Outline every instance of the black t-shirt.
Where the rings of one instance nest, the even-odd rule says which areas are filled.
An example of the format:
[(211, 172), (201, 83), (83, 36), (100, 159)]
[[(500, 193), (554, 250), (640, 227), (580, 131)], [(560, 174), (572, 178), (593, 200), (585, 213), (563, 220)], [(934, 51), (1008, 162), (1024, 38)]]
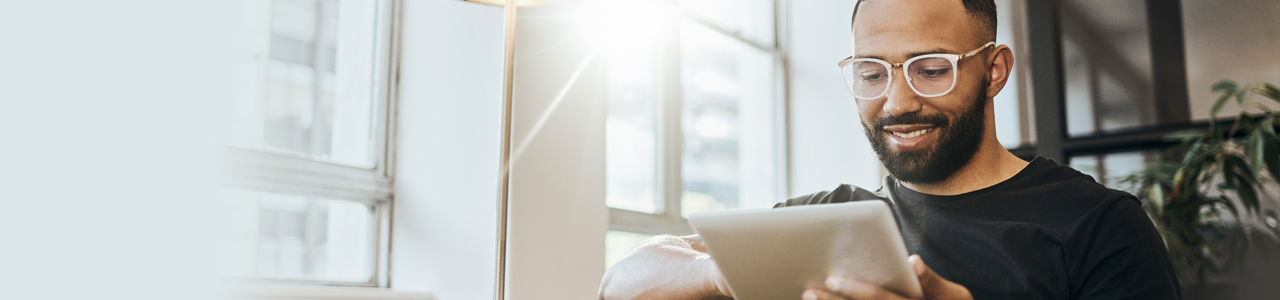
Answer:
[(1089, 176), (1040, 156), (1013, 177), (991, 187), (959, 195), (939, 196), (916, 192), (887, 177), (882, 187), (874, 192), (842, 185), (834, 190), (793, 198), (774, 207), (833, 203), (877, 199), (889, 202), (897, 217), (908, 251), (918, 255), (939, 275), (968, 288), (976, 299), (1181, 299), (1181, 291), (1163, 241), (1134, 196), (1099, 185)]

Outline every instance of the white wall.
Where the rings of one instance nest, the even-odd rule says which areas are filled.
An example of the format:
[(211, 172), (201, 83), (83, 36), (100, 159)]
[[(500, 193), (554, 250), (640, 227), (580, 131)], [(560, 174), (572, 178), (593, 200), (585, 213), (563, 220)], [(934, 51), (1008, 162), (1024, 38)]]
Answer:
[(791, 182), (790, 197), (836, 188), (842, 182), (873, 190), (880, 186), (880, 164), (863, 133), (855, 101), (844, 88), (840, 71), (835, 65), (839, 60), (851, 55), (850, 18), (855, 1), (788, 1), (790, 5), (789, 56), (791, 82), (790, 99), (790, 135)]
[(226, 68), (225, 48), (233, 44), (224, 28), (233, 28), (239, 2), (111, 1), (1, 1), (0, 6), (0, 138), (0, 260), (0, 299), (208, 299), (212, 296), (217, 241), (211, 224), (216, 220), (213, 188), (214, 154), (210, 137), (215, 136), (215, 104), (233, 96), (234, 70)]
[(434, 0), (430, 1), (405, 1), (402, 39), (397, 166), (390, 276), (392, 289), (406, 291), (430, 291), (440, 300), (493, 299), (495, 280), (497, 205), (503, 66), (503, 13), (501, 7), (457, 1)]
[(512, 144), (512, 162), (506, 293), (507, 299), (593, 299), (604, 270), (604, 236), (608, 226), (608, 212), (604, 203), (604, 128), (608, 100), (604, 61), (599, 53), (591, 54), (598, 37), (591, 36), (590, 15), (574, 6), (520, 8), (517, 16), (515, 78)]

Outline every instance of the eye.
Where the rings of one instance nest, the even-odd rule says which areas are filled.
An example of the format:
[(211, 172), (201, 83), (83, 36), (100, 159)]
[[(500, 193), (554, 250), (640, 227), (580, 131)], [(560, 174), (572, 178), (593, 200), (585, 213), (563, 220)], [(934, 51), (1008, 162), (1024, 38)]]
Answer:
[(949, 74), (951, 70), (945, 66), (941, 68), (922, 68), (916, 71), (917, 77), (922, 78), (931, 79), (935, 79), (942, 78)]
[(864, 81), (877, 81), (883, 79), (885, 74), (881, 73), (865, 73), (861, 75), (860, 76), (861, 80)]

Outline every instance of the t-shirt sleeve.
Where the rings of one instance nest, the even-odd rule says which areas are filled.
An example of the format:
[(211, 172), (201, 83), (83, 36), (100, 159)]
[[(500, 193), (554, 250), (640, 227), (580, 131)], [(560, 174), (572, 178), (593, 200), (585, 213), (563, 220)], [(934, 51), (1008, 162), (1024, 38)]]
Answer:
[(1160, 235), (1135, 198), (1126, 197), (1114, 201), (1093, 219), (1081, 220), (1085, 225), (1077, 229), (1073, 244), (1075, 254), (1067, 259), (1076, 263), (1070, 264), (1073, 299), (1181, 299), (1181, 290), (1168, 253)]

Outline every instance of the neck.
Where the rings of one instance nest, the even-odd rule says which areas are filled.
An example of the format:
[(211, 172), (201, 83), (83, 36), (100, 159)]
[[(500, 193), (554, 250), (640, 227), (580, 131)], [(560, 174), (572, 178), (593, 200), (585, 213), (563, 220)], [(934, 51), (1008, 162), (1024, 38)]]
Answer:
[(994, 130), (990, 130), (978, 150), (968, 163), (945, 180), (933, 183), (925, 184), (902, 182), (903, 185), (917, 192), (934, 195), (956, 195), (970, 192), (992, 186), (1011, 178), (1027, 166), (1028, 162), (1024, 161), (1004, 148), (994, 137)]

